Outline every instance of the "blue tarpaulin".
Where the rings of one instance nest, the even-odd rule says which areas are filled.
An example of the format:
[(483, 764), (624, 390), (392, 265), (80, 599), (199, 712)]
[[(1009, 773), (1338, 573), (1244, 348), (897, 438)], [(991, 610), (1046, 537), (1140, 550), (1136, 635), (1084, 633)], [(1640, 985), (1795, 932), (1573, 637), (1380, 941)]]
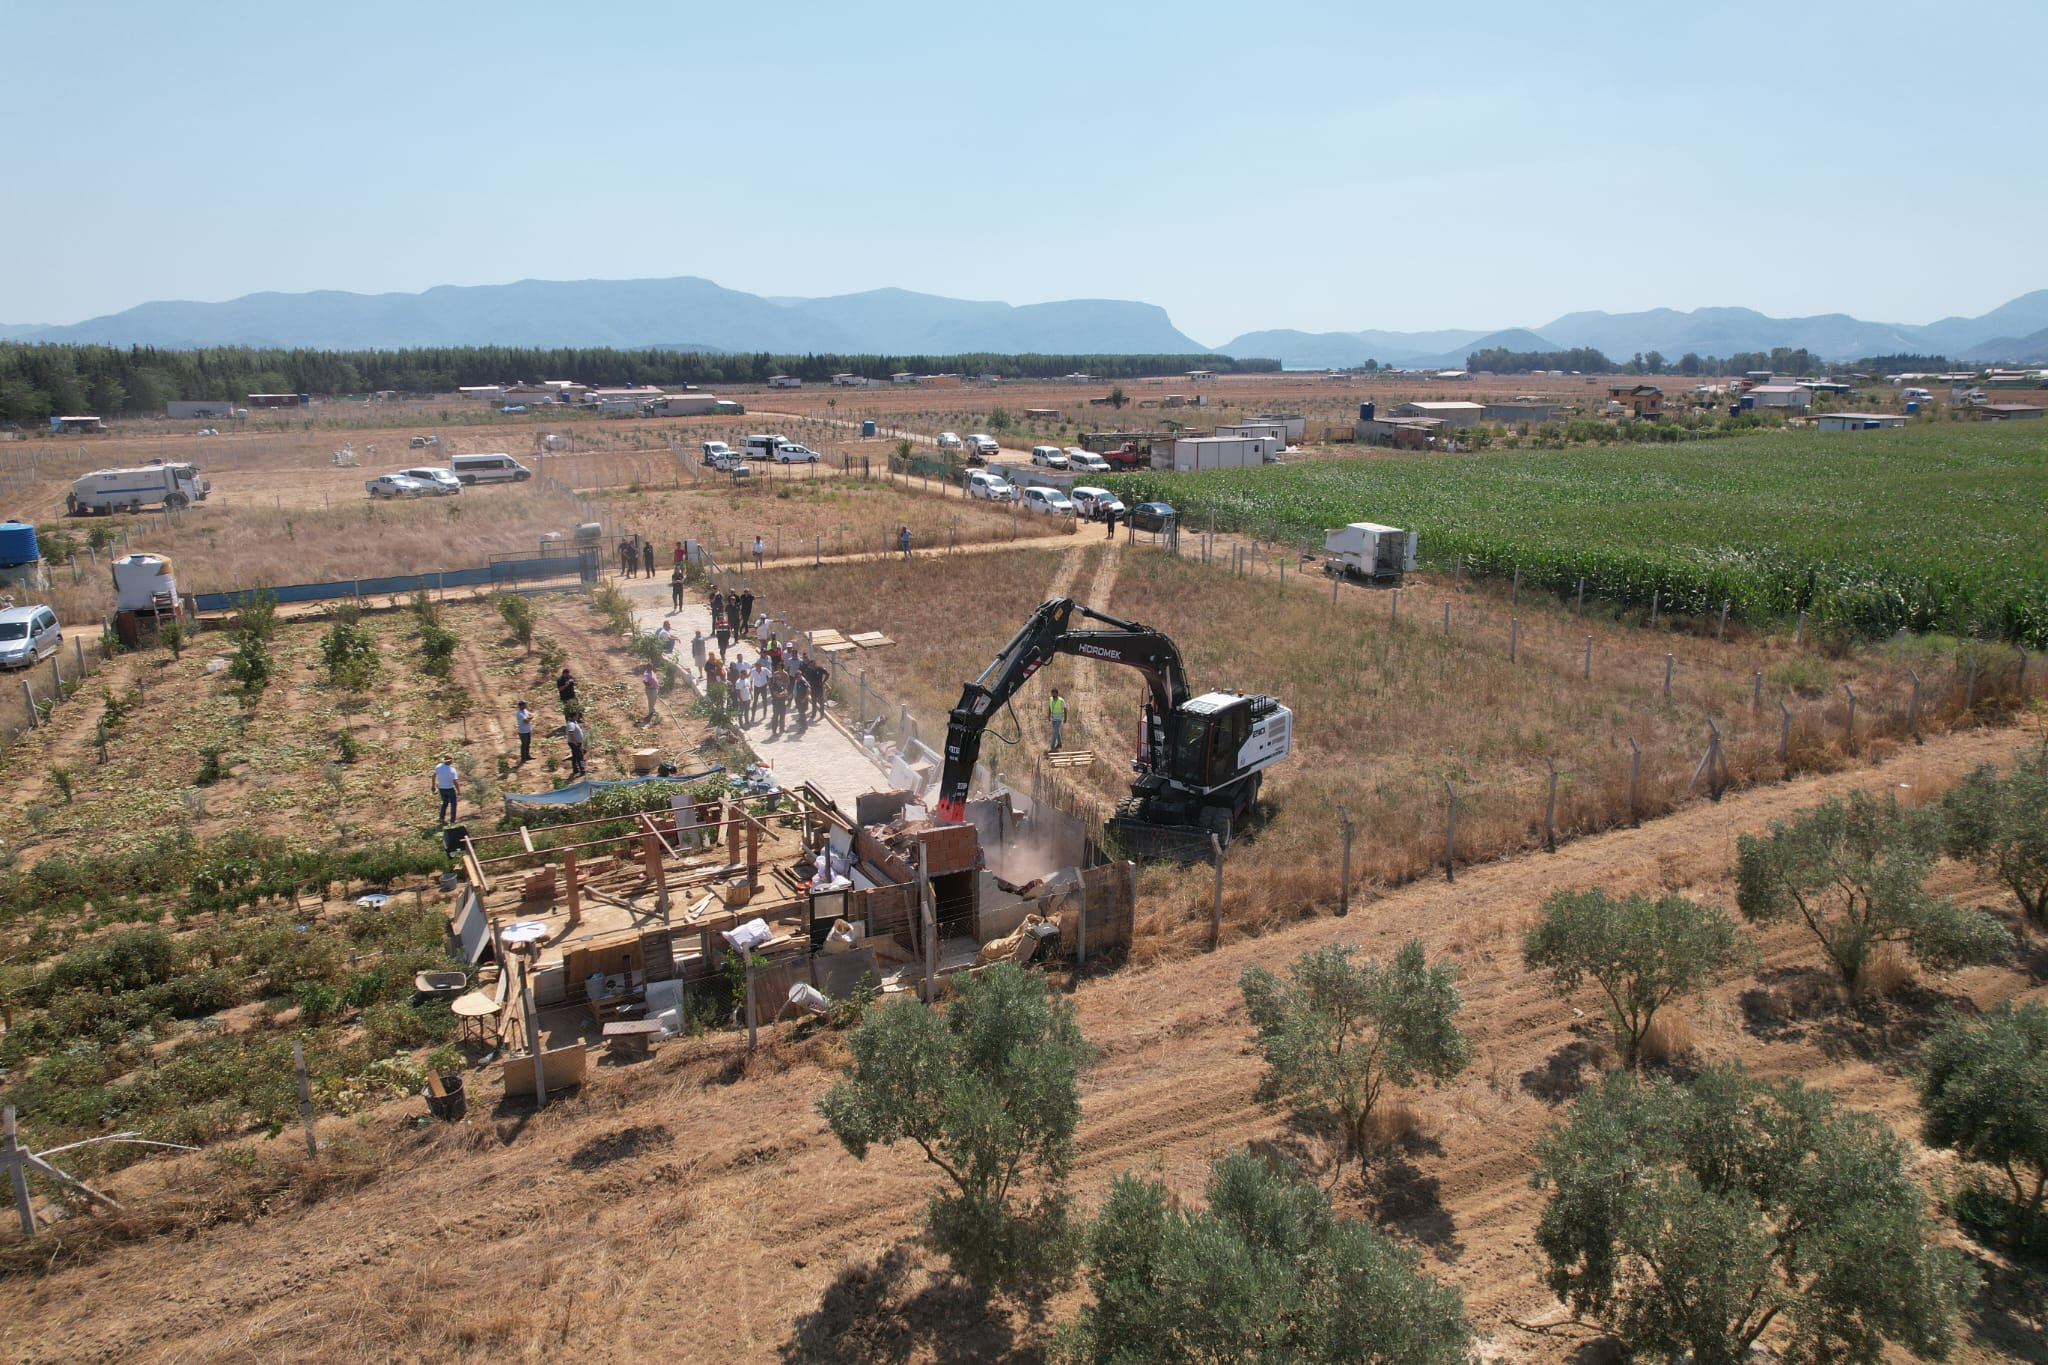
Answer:
[[(594, 581), (596, 570), (595, 551), (584, 550), (578, 553), (528, 558), (494, 560), (484, 567), (262, 588), (280, 604), (407, 594), (419, 589), (442, 590), (450, 588), (495, 586), (575, 575), (587, 582)], [(193, 594), (194, 610), (204, 613), (237, 610), (260, 589), (243, 589), (235, 591)]]
[(559, 807), (580, 804), (608, 789), (641, 787), (651, 784), (671, 785), (679, 789), (725, 771), (724, 765), (715, 765), (702, 771), (673, 777), (654, 776), (612, 781), (585, 779), (548, 792), (531, 794), (505, 794), (503, 800), (508, 809), (515, 806)]

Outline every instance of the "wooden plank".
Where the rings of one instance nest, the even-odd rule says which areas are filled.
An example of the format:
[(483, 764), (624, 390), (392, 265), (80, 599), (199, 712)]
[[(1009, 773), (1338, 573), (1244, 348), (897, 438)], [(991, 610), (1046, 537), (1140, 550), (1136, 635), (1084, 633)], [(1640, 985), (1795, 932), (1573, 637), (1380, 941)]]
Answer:
[[(586, 1064), (586, 1048), (582, 1042), (546, 1050), (542, 1055), (541, 1068), (549, 1092), (583, 1084)], [(531, 1056), (508, 1059), (501, 1067), (501, 1077), (506, 1096), (532, 1096), (535, 1092), (535, 1067)]]
[(822, 648), (829, 645), (842, 643), (847, 639), (842, 633), (836, 630), (827, 628), (810, 631), (809, 635), (814, 646)]
[(1074, 768), (1091, 766), (1095, 760), (1094, 752), (1087, 750), (1076, 750), (1070, 751), (1062, 750), (1045, 755), (1046, 766), (1058, 768)]
[(531, 854), (536, 852), (529, 831), (526, 826), (521, 826), (518, 832), (525, 852)]
[(884, 647), (894, 645), (894, 641), (879, 632), (868, 632), (847, 637), (854, 643), (865, 649)]
[(856, 650), (860, 647), (850, 642), (842, 642), (822, 645), (818, 647), (820, 651), (828, 653), (842, 653)]

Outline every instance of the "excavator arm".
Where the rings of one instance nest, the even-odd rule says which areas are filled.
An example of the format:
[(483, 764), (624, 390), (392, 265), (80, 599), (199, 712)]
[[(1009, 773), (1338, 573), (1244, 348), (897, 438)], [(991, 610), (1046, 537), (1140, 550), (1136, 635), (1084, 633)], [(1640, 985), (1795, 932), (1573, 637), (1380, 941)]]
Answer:
[[(1101, 613), (1063, 597), (1043, 602), (980, 676), (965, 685), (959, 704), (951, 711), (937, 813), (940, 819), (955, 822), (965, 819), (964, 807), (985, 729), (991, 717), (1055, 654), (1068, 654), (1136, 667), (1146, 677), (1155, 713), (1162, 718), (1172, 714), (1190, 695), (1179, 650), (1169, 638), (1154, 629)], [(1070, 630), (1069, 623), (1076, 614), (1111, 628)]]

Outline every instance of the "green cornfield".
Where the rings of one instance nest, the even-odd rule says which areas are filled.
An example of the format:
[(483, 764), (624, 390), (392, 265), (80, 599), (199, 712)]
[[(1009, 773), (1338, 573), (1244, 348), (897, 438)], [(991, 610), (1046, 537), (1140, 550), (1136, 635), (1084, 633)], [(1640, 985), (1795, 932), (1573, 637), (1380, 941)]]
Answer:
[(1460, 555), (1468, 572), (1505, 575), (1519, 568), (1523, 586), (1570, 596), (1583, 576), (1588, 598), (1647, 608), (1654, 592), (1663, 611), (1697, 617), (1716, 616), (1726, 601), (1733, 616), (1761, 626), (1808, 612), (1810, 621), (1852, 636), (1873, 637), (1907, 629), (2048, 645), (2048, 421), (1919, 424), (1889, 431), (1828, 433), (1802, 428), (1675, 446), (1584, 447), (1564, 451), (1351, 458), (1195, 474), (1135, 474), (1108, 480), (1126, 503), (1154, 499), (1174, 505), (1188, 528), (1228, 530), (1320, 546), (1323, 529), (1354, 521), (1380, 521), (1418, 531), (1423, 561), (1447, 569)]

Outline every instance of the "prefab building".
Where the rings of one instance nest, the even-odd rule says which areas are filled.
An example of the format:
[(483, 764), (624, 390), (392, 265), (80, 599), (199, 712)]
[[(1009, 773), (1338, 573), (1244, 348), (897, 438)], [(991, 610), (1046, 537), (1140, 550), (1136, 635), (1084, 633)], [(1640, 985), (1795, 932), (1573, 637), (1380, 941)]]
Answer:
[(1298, 443), (1305, 437), (1306, 423), (1305, 415), (1297, 413), (1269, 413), (1257, 415), (1256, 421), (1277, 424), (1283, 428), (1283, 435), (1290, 444)]
[(1805, 410), (1811, 406), (1812, 391), (1804, 386), (1791, 385), (1762, 384), (1751, 389), (1747, 395), (1755, 408)]
[(1905, 426), (1906, 418), (1898, 414), (1823, 413), (1816, 418), (1819, 431), (1826, 432), (1872, 430)]
[(648, 401), (643, 409), (649, 416), (681, 416), (710, 415), (718, 412), (720, 401), (715, 395), (695, 393), (681, 395), (669, 394)]
[(1265, 421), (1250, 421), (1228, 425), (1219, 425), (1213, 434), (1218, 437), (1257, 438), (1277, 440), (1284, 447), (1288, 439), (1284, 425)]
[(1390, 411), (1395, 418), (1433, 418), (1443, 420), (1451, 429), (1477, 427), (1484, 418), (1484, 405), (1474, 402), (1450, 401), (1419, 401), (1401, 404)]
[(1211, 436), (1177, 439), (1172, 443), (1171, 468), (1176, 472), (1261, 466), (1282, 452), (1285, 445), (1276, 437), (1239, 437)]
[(235, 406), (230, 400), (170, 400), (167, 404), (167, 416), (172, 419), (234, 418)]

